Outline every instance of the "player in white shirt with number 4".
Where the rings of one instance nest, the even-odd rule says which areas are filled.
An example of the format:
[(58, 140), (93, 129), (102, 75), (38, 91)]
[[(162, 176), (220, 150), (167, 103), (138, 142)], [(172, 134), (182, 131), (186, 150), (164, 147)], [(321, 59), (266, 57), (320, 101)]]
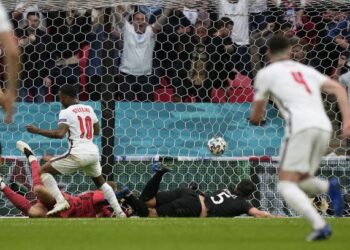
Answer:
[(279, 178), (278, 189), (290, 208), (294, 209), (298, 214), (302, 215), (311, 223), (313, 230), (307, 238), (308, 241), (326, 239), (331, 235), (332, 231), (330, 227), (317, 212), (308, 199), (307, 195), (317, 195), (328, 192), (332, 200), (333, 207), (337, 216), (341, 216), (343, 207), (342, 197), (338, 180), (334, 178), (329, 181), (319, 179), (314, 176), (318, 168), (322, 157), (326, 151), (332, 130), (330, 121), (325, 112), (321, 96), (321, 92), (335, 95), (341, 112), (343, 121), (342, 134), (344, 138), (350, 136), (350, 114), (346, 91), (339, 83), (323, 75), (311, 67), (290, 60), (291, 48), (287, 39), (280, 36), (275, 36), (268, 41), (268, 45), (271, 64), (258, 72), (255, 81), (255, 96), (250, 119), (253, 124), (258, 125), (263, 121), (267, 101), (270, 96), (274, 100), (286, 122), (284, 143), (281, 149), (281, 156), (279, 166)]
[[(27, 126), (27, 131), (31, 133), (45, 136), (51, 138), (63, 138), (66, 134), (69, 144), (69, 149), (64, 155), (55, 158), (43, 165), (40, 170), (41, 180), (49, 192), (56, 200), (56, 204), (52, 210), (47, 213), (48, 216), (59, 212), (68, 209), (70, 205), (65, 199), (58, 187), (53, 175), (62, 174), (70, 174), (82, 169), (87, 175), (91, 177), (93, 181), (99, 189), (103, 191), (104, 195), (118, 217), (126, 217), (120, 206), (111, 187), (106, 182), (102, 175), (101, 166), (99, 160), (99, 151), (97, 146), (93, 142), (93, 136), (99, 134), (99, 125), (98, 120), (94, 111), (89, 105), (78, 104), (76, 89), (70, 85), (65, 85), (61, 87), (59, 92), (60, 100), (65, 109), (60, 111), (58, 125), (58, 129), (54, 130), (43, 130), (31, 125)], [(33, 153), (28, 144), (18, 140), (17, 147), (27, 156), (30, 162)]]

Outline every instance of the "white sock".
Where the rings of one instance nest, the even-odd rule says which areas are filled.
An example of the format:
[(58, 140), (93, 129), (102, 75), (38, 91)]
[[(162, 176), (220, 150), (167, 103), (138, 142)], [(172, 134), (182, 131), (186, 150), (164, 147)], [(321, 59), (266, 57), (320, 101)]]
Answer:
[(36, 162), (37, 160), (37, 159), (34, 155), (30, 155), (28, 158), (29, 163), (33, 163), (31, 162), (35, 160)]
[(104, 183), (100, 188), (101, 191), (103, 191), (105, 197), (108, 201), (111, 207), (113, 208), (114, 212), (118, 213), (118, 214), (122, 212), (122, 210), (117, 199), (113, 190), (111, 186), (106, 183)]
[(65, 199), (58, 187), (57, 183), (53, 176), (52, 175), (48, 173), (45, 173), (41, 175), (41, 179), (43, 183), (47, 189), (50, 194), (54, 197), (57, 203), (60, 203), (65, 201)]
[(3, 190), (6, 186), (7, 185), (3, 182), (1, 182), (0, 185), (0, 190)]
[(298, 185), (303, 191), (312, 196), (316, 196), (322, 194), (327, 193), (329, 188), (329, 184), (328, 181), (319, 178), (313, 177), (306, 179), (298, 183)]
[(300, 189), (296, 183), (288, 181), (280, 181), (278, 184), (278, 190), (287, 203), (289, 207), (296, 211), (299, 214), (305, 217), (312, 225), (313, 229), (317, 230), (322, 228), (327, 224), (318, 213), (309, 200), (306, 194)]

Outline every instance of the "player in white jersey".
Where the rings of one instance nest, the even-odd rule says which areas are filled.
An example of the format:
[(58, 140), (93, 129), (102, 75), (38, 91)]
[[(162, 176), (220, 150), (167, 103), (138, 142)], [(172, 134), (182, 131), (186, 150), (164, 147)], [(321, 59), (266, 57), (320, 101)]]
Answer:
[[(93, 136), (99, 134), (99, 124), (94, 110), (89, 106), (78, 103), (76, 89), (70, 85), (65, 85), (60, 88), (59, 94), (60, 100), (64, 108), (59, 114), (58, 129), (52, 130), (48, 130), (40, 129), (32, 125), (27, 126), (27, 131), (31, 133), (45, 136), (51, 138), (63, 138), (66, 134), (69, 144), (69, 149), (65, 154), (50, 161), (44, 164), (40, 170), (41, 180), (51, 195), (56, 199), (56, 203), (53, 209), (46, 214), (49, 215), (68, 209), (70, 205), (65, 199), (58, 187), (53, 175), (62, 174), (70, 174), (82, 169), (87, 175), (91, 177), (93, 181), (99, 189), (103, 191), (104, 195), (118, 217), (125, 217), (125, 216), (116, 198), (112, 188), (106, 182), (102, 175), (101, 166), (99, 160), (99, 151), (97, 146), (93, 142)], [(23, 152), (31, 162), (32, 151), (25, 142), (17, 141), (17, 148)]]
[(331, 234), (331, 229), (310, 203), (306, 194), (313, 196), (329, 192), (336, 215), (341, 216), (343, 205), (339, 184), (336, 178), (328, 181), (314, 177), (321, 160), (327, 149), (332, 130), (330, 121), (325, 112), (321, 96), (321, 91), (336, 96), (343, 120), (342, 133), (343, 138), (350, 136), (350, 114), (346, 91), (339, 83), (323, 75), (312, 68), (290, 60), (291, 48), (287, 39), (280, 36), (275, 36), (268, 41), (268, 45), (271, 64), (258, 72), (255, 81), (255, 96), (250, 119), (253, 124), (259, 125), (263, 119), (268, 98), (271, 97), (277, 105), (286, 122), (284, 143), (281, 149), (281, 157), (279, 165), (279, 177), (278, 190), (291, 208), (305, 217), (312, 224), (313, 230), (307, 238), (308, 241), (328, 238)]
[(3, 108), (5, 113), (5, 122), (8, 123), (12, 122), (12, 111), (14, 103), (16, 98), (16, 94), (19, 66), (19, 51), (15, 40), (12, 31), (12, 27), (8, 19), (8, 15), (5, 9), (0, 2), (0, 40), (1, 46), (5, 51), (5, 56), (7, 72), (7, 78), (8, 82), (7, 85), (7, 89), (4, 94), (0, 88), (0, 104)]

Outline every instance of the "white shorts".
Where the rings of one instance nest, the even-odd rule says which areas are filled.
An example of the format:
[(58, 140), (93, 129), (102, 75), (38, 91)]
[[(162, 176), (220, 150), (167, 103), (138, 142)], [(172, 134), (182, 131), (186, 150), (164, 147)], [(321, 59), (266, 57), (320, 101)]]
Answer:
[(314, 175), (318, 169), (320, 164), (321, 158), (326, 153), (329, 143), (331, 137), (331, 133), (317, 128), (310, 128), (297, 133), (288, 138), (285, 138), (280, 152), (280, 169), (286, 171), (304, 173), (309, 173), (310, 175)]
[(78, 154), (80, 155), (65, 154), (65, 155), (54, 158), (50, 161), (52, 167), (62, 174), (69, 174), (74, 173), (80, 170), (84, 171), (87, 176), (96, 177), (100, 176), (102, 174), (102, 170), (99, 159), (99, 156), (95, 154)]

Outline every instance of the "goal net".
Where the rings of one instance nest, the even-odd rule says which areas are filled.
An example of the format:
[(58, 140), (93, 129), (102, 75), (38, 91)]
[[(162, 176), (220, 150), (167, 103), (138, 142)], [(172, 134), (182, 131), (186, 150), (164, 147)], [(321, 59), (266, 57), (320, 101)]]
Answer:
[[(273, 103), (268, 104), (266, 124), (261, 127), (251, 126), (248, 121), (253, 94), (253, 81), (257, 71), (267, 65), (266, 42), (274, 33), (288, 37), (292, 44), (294, 60), (309, 65), (339, 81), (347, 88), (350, 84), (350, 54), (346, 46), (350, 42), (347, 22), (350, 17), (350, 5), (344, 1), (289, 1), (229, 0), (211, 1), (161, 0), (150, 1), (1, 1), (8, 11), (21, 54), (22, 71), (19, 75), (19, 92), (14, 125), (0, 124), (0, 139), (2, 146), (2, 158), (0, 172), (5, 182), (13, 189), (35, 203), (30, 168), (15, 146), (17, 140), (23, 140), (30, 144), (35, 153), (40, 157), (63, 154), (68, 147), (65, 141), (50, 139), (26, 133), (25, 125), (33, 124), (45, 129), (55, 129), (61, 107), (58, 98), (58, 88), (64, 84), (71, 84), (77, 88), (80, 101), (85, 102), (95, 109), (102, 127), (102, 135), (94, 140), (100, 147), (104, 175), (110, 180), (115, 181), (119, 188), (125, 185), (139, 193), (151, 175), (151, 164), (160, 156), (168, 156), (172, 172), (165, 175), (160, 190), (185, 187), (196, 182), (202, 192), (207, 193), (229, 186), (236, 186), (241, 179), (251, 178), (258, 187), (251, 202), (258, 207), (276, 214), (296, 215), (288, 209), (276, 190), (277, 157), (284, 132), (284, 123)], [(329, 148), (318, 173), (325, 178), (338, 177), (347, 200), (349, 191), (348, 140), (339, 138), (341, 126), (341, 116), (334, 97), (323, 95), (324, 105), (333, 125), (334, 133), (329, 143)], [(60, 187), (69, 193), (76, 194), (96, 188), (82, 172), (68, 176), (57, 177)], [(214, 136), (222, 136), (229, 143), (223, 157), (213, 157), (207, 149), (206, 142)], [(0, 216), (22, 215), (7, 199), (0, 193)], [(6, 86), (5, 75), (4, 54), (0, 48), (0, 86)]]

